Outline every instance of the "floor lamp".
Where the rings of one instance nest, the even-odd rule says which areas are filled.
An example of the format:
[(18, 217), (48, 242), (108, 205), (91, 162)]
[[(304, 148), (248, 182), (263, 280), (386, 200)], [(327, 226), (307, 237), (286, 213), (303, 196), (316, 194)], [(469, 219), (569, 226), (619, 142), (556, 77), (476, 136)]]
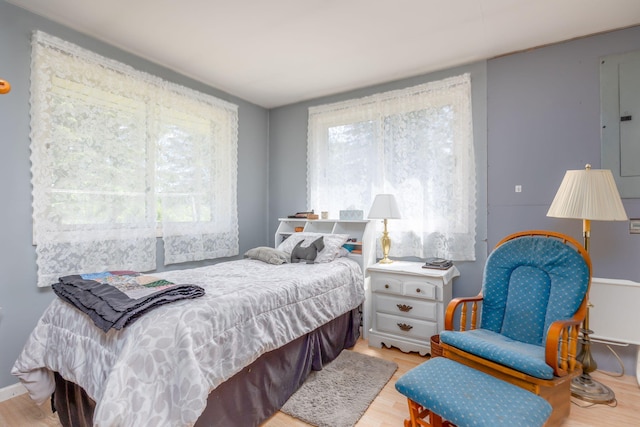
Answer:
[[(601, 169), (597, 170), (591, 169), (591, 165), (587, 164), (584, 170), (568, 170), (546, 215), (550, 217), (579, 219), (583, 221), (584, 248), (589, 252), (591, 220), (606, 221), (624, 221), (628, 219), (611, 171)], [(576, 359), (582, 364), (583, 372), (581, 376), (574, 378), (571, 384), (571, 394), (578, 398), (593, 403), (608, 403), (615, 400), (615, 396), (612, 390), (608, 387), (591, 378), (590, 373), (597, 369), (597, 365), (591, 354), (591, 343), (589, 335), (593, 333), (589, 328), (589, 306), (581, 330), (581, 347)]]

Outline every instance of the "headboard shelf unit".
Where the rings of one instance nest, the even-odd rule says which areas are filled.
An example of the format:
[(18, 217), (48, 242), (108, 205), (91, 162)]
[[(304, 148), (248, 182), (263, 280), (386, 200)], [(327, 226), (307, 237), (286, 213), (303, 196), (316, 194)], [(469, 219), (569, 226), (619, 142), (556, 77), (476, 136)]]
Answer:
[(275, 234), (275, 245), (276, 247), (287, 238), (294, 233), (299, 231), (330, 234), (344, 234), (348, 235), (350, 239), (356, 239), (347, 242), (347, 244), (352, 246), (353, 250), (350, 257), (358, 261), (363, 269), (363, 273), (371, 265), (375, 263), (375, 246), (374, 227), (370, 220), (314, 220), (294, 218), (280, 218), (278, 227)]

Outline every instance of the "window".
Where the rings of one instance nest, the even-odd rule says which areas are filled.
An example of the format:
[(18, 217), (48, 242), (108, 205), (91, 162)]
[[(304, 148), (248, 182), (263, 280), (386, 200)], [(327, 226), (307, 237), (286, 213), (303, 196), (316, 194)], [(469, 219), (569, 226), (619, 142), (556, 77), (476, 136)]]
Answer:
[(31, 135), (34, 239), (36, 246), (39, 286), (49, 286), (61, 275), (96, 271), (128, 269), (146, 271), (156, 269), (156, 233), (159, 228), (163, 238), (166, 264), (235, 255), (239, 252), (236, 197), (237, 145), (237, 106), (204, 94), (170, 83), (41, 32), (35, 32), (32, 43), (31, 108)]
[(475, 169), (471, 112), (471, 84), (469, 74), (355, 100), (309, 108), (308, 170), (308, 208), (336, 213), (344, 209), (362, 209), (367, 214), (375, 195), (379, 193), (393, 193), (396, 197), (403, 219), (389, 222), (389, 230), (392, 243), (391, 255), (401, 257), (415, 256), (420, 258), (435, 256), (457, 260), (475, 260), (475, 214), (476, 198)]

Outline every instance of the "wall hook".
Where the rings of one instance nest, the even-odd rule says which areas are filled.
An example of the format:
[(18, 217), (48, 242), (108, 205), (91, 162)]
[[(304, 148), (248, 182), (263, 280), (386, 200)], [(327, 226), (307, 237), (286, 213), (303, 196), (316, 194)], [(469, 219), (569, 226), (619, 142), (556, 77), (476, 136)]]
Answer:
[(11, 89), (11, 85), (7, 81), (0, 79), (0, 94), (4, 94), (8, 93)]

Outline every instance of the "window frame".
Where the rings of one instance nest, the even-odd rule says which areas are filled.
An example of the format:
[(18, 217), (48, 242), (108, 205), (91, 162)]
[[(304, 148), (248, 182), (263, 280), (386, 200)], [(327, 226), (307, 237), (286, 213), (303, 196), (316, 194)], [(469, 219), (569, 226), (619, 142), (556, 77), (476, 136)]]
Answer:
[[(429, 97), (428, 107), (456, 105), (459, 126), (465, 129), (460, 132), (457, 127), (453, 129), (455, 141), (464, 141), (464, 146), (456, 147), (461, 153), (454, 153), (455, 161), (462, 157), (468, 166), (468, 172), (462, 173), (456, 189), (469, 203), (458, 203), (461, 214), (458, 219), (464, 221), (454, 232), (447, 230), (449, 237), (454, 239), (467, 238), (464, 251), (443, 247), (429, 248), (427, 230), (421, 230), (422, 235), (415, 238), (411, 249), (395, 248), (400, 257), (418, 257), (437, 256), (460, 260), (475, 260), (475, 231), (478, 219), (476, 210), (477, 196), (475, 168), (474, 138), (470, 73), (459, 75), (407, 88), (377, 94), (363, 98), (349, 100), (309, 108), (309, 116), (307, 195), (308, 209), (315, 208), (334, 211), (351, 208), (363, 209), (365, 217), (376, 193), (394, 193), (402, 199), (402, 188), (397, 188), (387, 182), (384, 170), (385, 155), (384, 136), (373, 136), (377, 160), (377, 175), (373, 175), (370, 180), (369, 194), (362, 197), (356, 196), (356, 206), (349, 205), (352, 200), (343, 200), (340, 207), (326, 205), (332, 202), (326, 197), (317, 195), (331, 192), (323, 187), (321, 175), (331, 169), (326, 156), (326, 147), (329, 127), (353, 123), (368, 119), (379, 121), (377, 127), (382, 129), (385, 118), (397, 113), (419, 111), (423, 97)], [(404, 216), (402, 220), (391, 223), (390, 232), (394, 241), (405, 242), (399, 230), (413, 230), (414, 226), (423, 227), (424, 220), (422, 216), (413, 218), (415, 224), (410, 223), (411, 218)], [(333, 192), (330, 197), (334, 199), (341, 196)], [(446, 242), (446, 238), (439, 237), (440, 241)], [(453, 103), (453, 97), (458, 99)]]

